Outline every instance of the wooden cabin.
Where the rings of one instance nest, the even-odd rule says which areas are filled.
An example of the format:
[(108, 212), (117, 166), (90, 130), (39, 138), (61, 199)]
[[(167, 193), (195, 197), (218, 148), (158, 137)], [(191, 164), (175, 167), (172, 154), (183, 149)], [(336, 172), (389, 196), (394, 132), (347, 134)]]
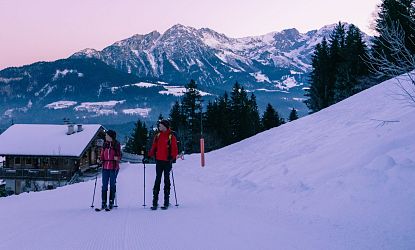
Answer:
[(7, 179), (31, 179), (54, 180), (68, 180), (78, 171), (83, 171), (97, 164), (100, 147), (102, 144), (105, 133), (104, 128), (98, 124), (76, 125), (19, 124), (15, 124), (10, 127), (0, 135), (0, 156), (6, 157), (2, 166), (0, 163), (0, 178)]

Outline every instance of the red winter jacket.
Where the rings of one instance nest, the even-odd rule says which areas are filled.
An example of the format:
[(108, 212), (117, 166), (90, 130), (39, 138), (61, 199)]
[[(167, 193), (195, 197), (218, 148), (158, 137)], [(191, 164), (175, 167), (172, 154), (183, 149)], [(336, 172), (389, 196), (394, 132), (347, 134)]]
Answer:
[[(177, 140), (173, 133), (172, 133), (170, 129), (169, 129), (164, 132), (159, 132), (159, 133), (155, 135), (152, 146), (148, 154), (150, 158), (155, 156), (156, 160), (169, 161), (177, 158), (178, 153)], [(171, 156), (169, 159), (169, 143), (168, 143), (170, 134), (171, 136), (171, 146), (170, 144), (171, 150), (170, 149)]]
[[(105, 169), (114, 170), (112, 169), (118, 170), (119, 168), (119, 162), (121, 159), (121, 151), (120, 144), (117, 142), (105, 142), (100, 155), (100, 159), (102, 163), (103, 169)], [(114, 157), (118, 157), (118, 160), (114, 160)]]

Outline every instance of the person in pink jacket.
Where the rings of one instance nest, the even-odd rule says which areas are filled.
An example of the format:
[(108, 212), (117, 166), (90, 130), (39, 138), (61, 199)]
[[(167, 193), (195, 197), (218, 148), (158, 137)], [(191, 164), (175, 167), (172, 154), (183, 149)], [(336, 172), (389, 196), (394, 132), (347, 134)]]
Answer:
[[(121, 158), (121, 150), (120, 143), (116, 139), (116, 132), (112, 130), (107, 130), (105, 137), (105, 142), (101, 151), (100, 156), (100, 160), (102, 164), (102, 204), (101, 209), (112, 209), (114, 205), (115, 194), (116, 190), (116, 180), (119, 169), (119, 162)], [(107, 201), (108, 183), (110, 186), (109, 203), (109, 207), (107, 207)]]

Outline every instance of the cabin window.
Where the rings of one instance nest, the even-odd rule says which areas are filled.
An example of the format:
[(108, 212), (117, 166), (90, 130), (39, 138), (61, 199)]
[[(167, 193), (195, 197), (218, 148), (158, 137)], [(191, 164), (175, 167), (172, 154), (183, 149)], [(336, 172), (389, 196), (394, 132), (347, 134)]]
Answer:
[(42, 158), (42, 165), (44, 168), (48, 168), (49, 166), (49, 158)]
[(25, 158), (25, 165), (31, 166), (32, 164), (32, 158)]
[(19, 157), (15, 157), (14, 160), (14, 165), (21, 165), (21, 158)]
[(39, 168), (40, 164), (40, 158), (33, 158), (33, 164), (35, 168)]
[(51, 158), (51, 167), (53, 168), (57, 168), (58, 166), (58, 162), (57, 158)]
[(57, 161), (57, 166), (61, 168), (62, 167), (64, 166), (64, 159), (60, 158), (58, 158)]

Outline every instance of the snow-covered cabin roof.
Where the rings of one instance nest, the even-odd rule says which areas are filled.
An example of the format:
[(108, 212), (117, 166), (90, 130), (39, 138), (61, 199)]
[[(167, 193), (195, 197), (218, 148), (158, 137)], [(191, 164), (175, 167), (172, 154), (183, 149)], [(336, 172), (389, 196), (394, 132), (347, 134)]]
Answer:
[(83, 130), (78, 133), (76, 124), (74, 127), (75, 134), (67, 135), (68, 129), (68, 125), (56, 125), (34, 124), (15, 124), (10, 127), (0, 135), (0, 155), (19, 155), (42, 156), (74, 156), (79, 157), (94, 137), (98, 132), (102, 126), (98, 124), (92, 124), (82, 125)]

